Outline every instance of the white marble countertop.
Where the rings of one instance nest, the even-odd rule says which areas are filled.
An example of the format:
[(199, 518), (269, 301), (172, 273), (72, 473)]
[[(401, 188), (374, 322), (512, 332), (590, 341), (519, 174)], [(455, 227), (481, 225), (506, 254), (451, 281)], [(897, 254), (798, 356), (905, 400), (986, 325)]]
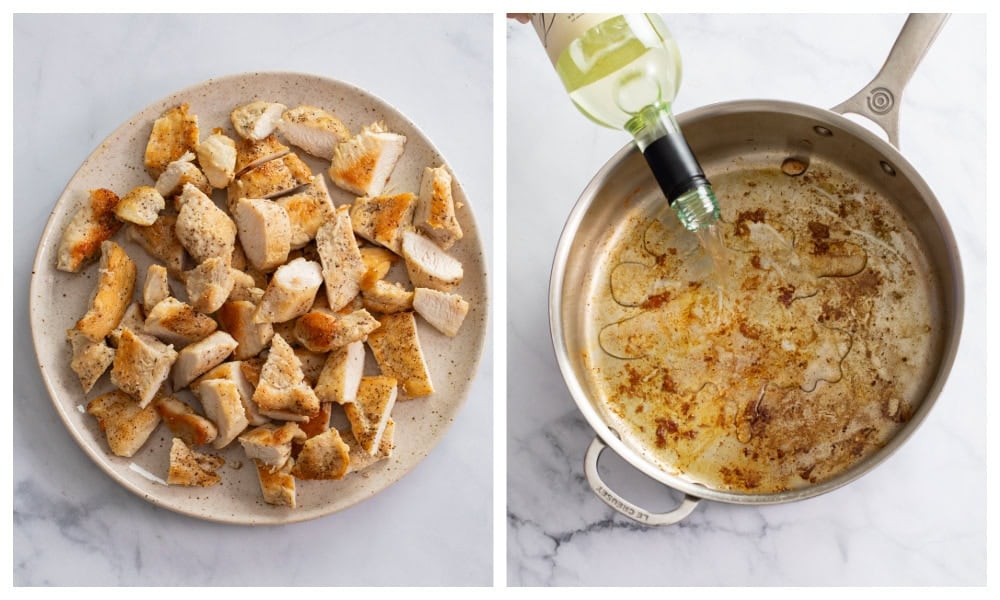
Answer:
[(463, 184), (472, 203), (488, 258), (492, 253), (492, 17), (488, 15), (299, 15), (211, 15), (71, 16), (22, 14), (14, 16), (15, 201), (14, 214), (14, 373), (13, 582), (17, 585), (489, 585), (492, 580), (492, 345), (488, 341), (468, 401), (438, 446), (409, 474), (374, 497), (338, 514), (290, 526), (253, 528), (210, 523), (159, 509), (120, 487), (85, 456), (58, 419), (36, 366), (28, 321), (28, 287), (36, 246), (53, 204), (74, 172), (105, 136), (132, 115), (170, 93), (217, 76), (250, 71), (293, 71), (333, 77), (366, 89), (397, 107), (435, 143)]
[[(580, 192), (605, 161), (628, 141), (626, 134), (594, 126), (572, 107), (530, 27), (508, 23), (508, 315), (508, 385), (508, 585), (984, 585), (986, 580), (986, 335), (985, 328), (986, 243), (985, 212), (986, 87), (985, 16), (952, 16), (905, 90), (901, 116), (902, 152), (934, 190), (954, 230), (962, 258), (967, 292), (963, 336), (951, 375), (932, 412), (914, 436), (891, 458), (851, 485), (816, 498), (791, 504), (754, 507), (703, 502), (681, 525), (645, 530), (613, 512), (591, 492), (583, 477), (583, 455), (593, 436), (559, 376), (549, 336), (547, 297), (550, 264), (563, 223)], [(878, 71), (905, 18), (901, 15), (665, 15), (684, 59), (684, 79), (676, 106), (677, 113), (714, 102), (751, 98), (788, 100), (830, 108), (860, 90)], [(664, 489), (606, 451), (602, 466), (616, 490), (647, 508), (666, 511), (674, 502)]]

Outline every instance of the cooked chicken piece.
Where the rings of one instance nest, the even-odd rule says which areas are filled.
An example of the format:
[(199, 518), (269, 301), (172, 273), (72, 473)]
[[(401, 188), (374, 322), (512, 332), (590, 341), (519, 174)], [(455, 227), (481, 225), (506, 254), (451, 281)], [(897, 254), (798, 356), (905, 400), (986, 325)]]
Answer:
[(301, 347), (301, 343), (295, 338), (295, 329), (296, 319), (284, 322), (272, 324), (276, 335), (281, 335), (286, 342), (294, 348)]
[(100, 427), (105, 433), (108, 444), (113, 454), (124, 457), (131, 457), (139, 450), (159, 424), (160, 416), (152, 406), (141, 407), (128, 395), (119, 389), (94, 398), (87, 406), (87, 412), (97, 418)]
[(338, 187), (362, 196), (376, 196), (381, 194), (396, 164), (403, 152), (406, 140), (405, 136), (389, 132), (385, 128), (383, 123), (377, 122), (363, 128), (360, 134), (336, 146), (329, 172), (331, 179)]
[(314, 352), (327, 352), (347, 345), (357, 341), (364, 341), (371, 332), (379, 327), (379, 322), (366, 310), (362, 309), (346, 314), (336, 314), (320, 310), (308, 312), (299, 318), (295, 327), (295, 338), (306, 348)]
[(206, 337), (217, 329), (217, 323), (211, 318), (198, 312), (191, 306), (172, 297), (168, 297), (154, 306), (152, 310), (148, 312), (143, 328), (143, 333), (153, 336), (167, 343), (182, 346), (198, 341)]
[(197, 116), (188, 112), (189, 105), (185, 103), (177, 107), (171, 108), (155, 121), (145, 151), (144, 163), (147, 170), (155, 180), (168, 165), (196, 147), (199, 139), (199, 129)]
[(188, 404), (170, 395), (158, 395), (154, 401), (153, 405), (173, 435), (181, 439), (188, 445), (204, 445), (212, 442), (218, 436), (218, 431), (215, 425), (206, 418), (200, 415)]
[(469, 304), (460, 295), (448, 293), (426, 288), (416, 288), (413, 298), (413, 309), (435, 328), (449, 337), (454, 337), (458, 332), (469, 310)]
[(119, 245), (111, 241), (107, 241), (101, 244), (101, 257), (98, 282), (92, 293), (87, 311), (76, 324), (76, 329), (94, 341), (101, 341), (117, 327), (132, 300), (136, 274), (136, 265)]
[(384, 315), (379, 319), (381, 326), (369, 334), (367, 341), (383, 375), (395, 378), (399, 382), (400, 399), (404, 400), (432, 394), (434, 390), (419, 341), (414, 313), (410, 312)]
[(415, 203), (415, 196), (409, 192), (392, 196), (360, 197), (355, 200), (350, 209), (350, 217), (355, 233), (371, 242), (385, 247), (400, 255), (404, 232), (411, 230)]
[(206, 176), (193, 162), (195, 155), (191, 152), (187, 152), (179, 159), (170, 163), (156, 180), (155, 187), (156, 191), (164, 198), (172, 197), (180, 193), (186, 184), (192, 185), (207, 195), (212, 194), (212, 186)]
[(313, 390), (305, 380), (299, 360), (292, 349), (282, 337), (276, 334), (273, 339), (267, 359), (262, 369), (259, 382), (252, 398), (259, 407), (262, 414), (272, 418), (293, 421), (304, 421), (320, 410), (319, 401)]
[(243, 198), (267, 199), (292, 192), (314, 180), (310, 168), (294, 152), (258, 165), (249, 169), (235, 178), (233, 182), (227, 189), (227, 199), (230, 212), (234, 210), (236, 201)]
[(363, 470), (375, 463), (390, 458), (394, 447), (393, 441), (395, 421), (390, 417), (384, 429), (380, 444), (375, 454), (371, 455), (358, 445), (351, 446), (350, 455), (350, 463), (348, 473), (358, 472)]
[(123, 224), (115, 217), (114, 210), (119, 202), (118, 196), (108, 189), (96, 189), (89, 192), (88, 200), (75, 213), (63, 232), (58, 250), (57, 269), (69, 272), (76, 272), (85, 264), (97, 256), (103, 242), (110, 239)]
[(295, 479), (291, 474), (295, 460), (289, 459), (280, 469), (272, 471), (268, 465), (255, 461), (261, 489), (264, 501), (269, 504), (296, 508), (296, 494)]
[(316, 237), (318, 229), (326, 222), (333, 219), (335, 208), (330, 197), (323, 177), (317, 177), (297, 193), (276, 199), (275, 203), (283, 207), (288, 215), (291, 229), (290, 247), (294, 249), (301, 248)]
[(105, 343), (103, 339), (97, 342), (93, 341), (87, 336), (74, 329), (67, 330), (67, 338), (70, 342), (72, 349), (72, 358), (70, 364), (71, 369), (78, 375), (84, 394), (88, 393), (100, 377), (111, 365), (114, 359), (115, 351)]
[(252, 302), (243, 300), (230, 300), (223, 304), (218, 312), (217, 317), (221, 329), (227, 332), (236, 340), (238, 345), (234, 353), (234, 359), (243, 360), (257, 355), (267, 347), (274, 334), (274, 329), (271, 323), (255, 323), (253, 317), (256, 312), (257, 308)]
[(279, 323), (291, 320), (304, 314), (309, 310), (323, 281), (320, 264), (299, 258), (279, 267), (275, 272), (268, 285), (254, 318), (256, 323)]
[(127, 229), (126, 236), (129, 240), (137, 243), (152, 257), (164, 264), (170, 273), (176, 276), (183, 272), (185, 257), (185, 250), (176, 233), (177, 216), (164, 214), (159, 216), (151, 226), (130, 225)]
[(173, 438), (169, 456), (170, 460), (167, 483), (173, 485), (208, 487), (218, 483), (222, 480), (216, 472), (225, 463), (225, 459), (221, 457), (197, 452), (192, 450), (179, 438)]
[(134, 302), (129, 305), (124, 314), (117, 327), (109, 334), (108, 339), (112, 347), (117, 348), (122, 333), (126, 328), (130, 329), (134, 332), (141, 332), (144, 328), (145, 315), (141, 306), (138, 302)]
[(245, 432), (239, 437), (239, 441), (243, 447), (247, 457), (274, 470), (278, 469), (284, 465), (291, 456), (292, 444), (293, 440), (304, 441), (307, 436), (296, 423), (286, 423), (279, 427), (268, 424)]
[(264, 365), (266, 361), (266, 357), (257, 356), (252, 358), (240, 361), (240, 371), (251, 384), (254, 388), (258, 385)]
[(224, 379), (234, 382), (237, 386), (247, 419), (250, 425), (257, 426), (269, 423), (270, 419), (261, 414), (258, 405), (252, 400), (255, 384), (259, 377), (259, 369), (253, 383), (245, 374), (249, 370), (247, 361), (229, 361), (214, 367), (190, 384), (190, 389), (195, 396), (200, 398), (200, 383), (215, 379)]
[[(330, 421), (332, 410), (332, 404), (328, 402), (322, 402), (318, 413), (312, 416), (306, 421), (299, 423), (299, 427), (304, 434), (305, 439), (324, 433), (330, 429)], [(295, 440), (292, 446), (292, 451), (293, 455), (297, 456), (301, 448), (302, 440)]]
[(124, 328), (115, 355), (111, 372), (112, 383), (135, 398), (141, 408), (147, 407), (168, 377), (171, 368), (177, 357), (177, 352), (170, 346), (148, 336), (135, 334), (129, 329)]
[(366, 270), (351, 227), (351, 220), (346, 206), (341, 206), (335, 212), (332, 219), (319, 228), (316, 235), (316, 245), (322, 264), (322, 275), (326, 285), (327, 299), (331, 310), (339, 310), (358, 294), (360, 290), (359, 283)]
[(305, 382), (311, 387), (315, 387), (316, 384), (325, 364), (327, 352), (314, 352), (307, 349), (293, 346), (293, 351), (301, 366)]
[(219, 257), (227, 260), (231, 258), (236, 239), (237, 229), (236, 225), (224, 211), (218, 208), (209, 197), (190, 184), (185, 184), (181, 196), (183, 202), (175, 224), (177, 237), (196, 262), (200, 263), (211, 257)]
[(278, 131), (292, 144), (299, 147), (311, 155), (329, 160), (333, 159), (335, 147), (340, 143), (344, 142), (351, 138), (350, 130), (337, 118), (323, 109), (313, 106), (303, 105), (285, 111), (281, 121), (278, 126)]
[(363, 341), (355, 341), (329, 353), (322, 371), (315, 386), (315, 392), (320, 400), (325, 403), (334, 402), (341, 405), (356, 401), (358, 388), (364, 371), (365, 353)]
[(218, 257), (213, 257), (206, 260), (186, 274), (185, 285), (189, 302), (197, 311), (207, 314), (217, 311), (227, 300), (235, 284), (232, 270), (228, 265), (228, 260)]
[(227, 187), (234, 177), (237, 157), (236, 143), (219, 129), (215, 129), (212, 134), (200, 142), (196, 148), (198, 162), (212, 187), (221, 189)]
[(414, 225), (442, 248), (446, 250), (463, 237), (462, 229), (455, 216), (455, 208), (452, 192), (452, 178), (445, 166), (435, 168), (426, 167), (422, 179), (419, 197), (414, 217)]
[(281, 205), (269, 200), (242, 198), (236, 202), (234, 216), (237, 226), (240, 243), (248, 260), (253, 267), (261, 271), (267, 272), (286, 262), (290, 248), (291, 230), (289, 215)]
[(322, 434), (312, 437), (305, 441), (291, 472), (297, 478), (305, 480), (331, 480), (341, 479), (347, 472), (350, 460), (349, 453), (351, 448), (342, 439), (339, 432), (332, 428)]
[(237, 144), (237, 155), (235, 167), (235, 172), (237, 176), (254, 167), (286, 155), (290, 152), (290, 148), (282, 143), (277, 137), (272, 134), (261, 140), (252, 140), (240, 139)]
[(118, 219), (142, 226), (150, 226), (155, 222), (161, 212), (166, 206), (164, 197), (153, 187), (145, 186), (138, 186), (129, 192), (115, 205), (114, 212)]
[(270, 135), (277, 127), (287, 106), (277, 103), (259, 101), (236, 107), (230, 115), (236, 133), (245, 139), (260, 140)]
[(407, 290), (399, 283), (376, 280), (371, 286), (362, 289), (364, 307), (369, 311), (387, 314), (413, 309), (414, 292)]
[(366, 288), (371, 287), (375, 281), (382, 279), (386, 276), (391, 268), (401, 257), (386, 248), (379, 246), (365, 246), (360, 248), (360, 252), (366, 271), (360, 282), (360, 288)]
[(408, 274), (411, 282), (415, 288), (421, 287), (444, 291), (450, 291), (459, 285), (463, 277), (463, 268), (461, 262), (446, 253), (432, 241), (413, 231), (409, 231), (403, 234), (402, 253), (405, 260)]
[(149, 311), (157, 304), (171, 295), (167, 269), (161, 265), (152, 262), (147, 269), (142, 290), (142, 306), (145, 311)]
[(203, 339), (187, 346), (180, 351), (173, 367), (173, 384), (174, 390), (179, 390), (185, 387), (198, 377), (224, 361), (237, 348), (237, 341), (225, 331), (217, 331)]
[(357, 401), (344, 405), (346, 415), (351, 424), (353, 435), (363, 449), (371, 455), (376, 454), (380, 445), (382, 436), (397, 397), (397, 380), (391, 377), (376, 376), (362, 378), (357, 394)]
[(208, 419), (214, 423), (218, 430), (218, 434), (212, 444), (214, 448), (220, 449), (226, 446), (241, 433), (246, 429), (249, 423), (241, 400), (238, 385), (233, 381), (226, 379), (213, 379), (203, 381), (198, 385), (202, 405)]
[(234, 285), (227, 300), (228, 301), (247, 301), (256, 305), (263, 298), (264, 290), (257, 287), (253, 276), (235, 268), (231, 268), (231, 275), (234, 281)]

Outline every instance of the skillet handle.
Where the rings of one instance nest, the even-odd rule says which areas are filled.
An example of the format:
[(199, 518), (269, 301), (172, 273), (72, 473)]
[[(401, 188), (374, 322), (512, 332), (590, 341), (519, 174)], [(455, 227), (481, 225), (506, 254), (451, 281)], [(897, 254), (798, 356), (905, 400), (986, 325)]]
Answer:
[(701, 499), (687, 495), (678, 507), (667, 513), (651, 513), (629, 502), (607, 487), (599, 476), (597, 466), (600, 455), (607, 446), (596, 436), (588, 449), (585, 458), (585, 473), (588, 483), (599, 498), (618, 512), (644, 525), (660, 526), (676, 524), (688, 516), (697, 506)]
[(854, 113), (866, 117), (880, 126), (886, 133), (891, 144), (899, 150), (898, 126), (900, 101), (905, 86), (948, 18), (948, 14), (932, 14), (921, 13), (909, 15), (882, 68), (872, 81), (855, 95), (830, 110), (841, 114)]

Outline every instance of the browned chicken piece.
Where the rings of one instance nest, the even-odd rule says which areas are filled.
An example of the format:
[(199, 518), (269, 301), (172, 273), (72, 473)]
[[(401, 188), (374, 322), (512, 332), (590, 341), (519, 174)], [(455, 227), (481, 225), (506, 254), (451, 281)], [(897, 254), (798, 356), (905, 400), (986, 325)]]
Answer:
[(114, 359), (115, 351), (102, 340), (96, 342), (75, 329), (67, 330), (67, 336), (72, 348), (72, 358), (70, 364), (71, 369), (76, 373), (80, 381), (84, 394), (88, 393), (100, 377), (111, 365)]
[(350, 209), (350, 216), (354, 232), (358, 235), (373, 243), (383, 246), (401, 255), (404, 232), (409, 231), (412, 227), (415, 202), (415, 196), (409, 192), (390, 196), (360, 197), (355, 200)]
[(212, 379), (203, 381), (199, 385), (199, 397), (207, 418), (215, 424), (218, 430), (218, 435), (212, 443), (213, 447), (217, 449), (224, 448), (246, 429), (249, 423), (241, 400), (238, 386), (235, 382), (225, 379)]
[(195, 396), (200, 397), (200, 382), (216, 379), (223, 379), (231, 381), (237, 385), (246, 418), (251, 426), (259, 426), (270, 422), (269, 418), (261, 414), (258, 406), (253, 400), (254, 387), (259, 379), (259, 366), (256, 371), (256, 375), (252, 383), (246, 374), (251, 370), (249, 361), (229, 361), (212, 368), (191, 384), (190, 389)]
[(306, 313), (312, 305), (315, 297), (323, 281), (320, 264), (299, 258), (279, 267), (271, 279), (255, 315), (255, 323), (280, 323), (294, 319)]
[(366, 310), (363, 309), (346, 314), (336, 314), (321, 310), (311, 311), (300, 317), (296, 323), (295, 330), (295, 338), (306, 348), (314, 352), (326, 352), (339, 348), (356, 341), (364, 341), (370, 333), (379, 327), (379, 322)]
[(455, 214), (455, 206), (452, 193), (452, 178), (445, 166), (435, 168), (425, 168), (414, 218), (414, 226), (438, 244), (442, 248), (446, 250), (463, 237), (463, 232)]
[(251, 384), (254, 388), (258, 385), (263, 367), (266, 361), (266, 357), (257, 356), (252, 358), (240, 361), (240, 371)]
[(375, 455), (378, 451), (381, 440), (397, 396), (397, 380), (391, 377), (375, 376), (362, 378), (357, 394), (357, 401), (344, 405), (346, 415), (351, 424), (352, 432), (359, 445), (370, 455)]
[(87, 201), (77, 210), (64, 230), (61, 238), (57, 256), (57, 269), (69, 272), (77, 272), (85, 264), (96, 257), (100, 251), (103, 242), (110, 239), (123, 224), (115, 217), (114, 210), (119, 202), (118, 196), (112, 191), (105, 189), (90, 190)]
[(329, 195), (324, 177), (315, 177), (312, 182), (294, 194), (282, 197), (275, 200), (277, 204), (284, 208), (288, 216), (291, 229), (290, 242), (290, 247), (294, 249), (301, 248), (307, 244), (316, 237), (318, 229), (325, 223), (333, 219), (335, 208)]
[(237, 199), (246, 198), (267, 199), (292, 192), (314, 180), (310, 168), (294, 152), (281, 157), (258, 165), (249, 169), (236, 177), (233, 182), (227, 189), (227, 198), (229, 210), (233, 212)]
[(111, 372), (112, 383), (135, 398), (141, 408), (148, 406), (169, 375), (171, 368), (177, 357), (177, 353), (172, 346), (163, 343), (152, 337), (137, 334), (126, 328), (122, 333), (115, 355)]
[(363, 128), (359, 134), (336, 146), (329, 171), (330, 177), (334, 184), (343, 189), (362, 196), (376, 196), (381, 194), (396, 164), (403, 152), (406, 140), (405, 136), (387, 131), (383, 123), (377, 122)]
[(225, 331), (216, 331), (203, 339), (188, 345), (180, 351), (174, 364), (172, 381), (174, 390), (179, 390), (187, 386), (198, 377), (223, 362), (230, 356), (237, 346), (236, 340)]
[(301, 343), (295, 338), (295, 327), (297, 319), (292, 319), (292, 320), (280, 323), (276, 323), (272, 324), (276, 335), (281, 335), (286, 342), (294, 348), (301, 347)]
[(260, 379), (255, 390), (253, 397), (263, 415), (273, 418), (291, 421), (304, 421), (320, 410), (319, 401), (313, 390), (305, 380), (300, 363), (293, 350), (281, 336), (276, 334), (273, 339), (267, 359), (261, 371)]
[(296, 494), (295, 479), (291, 473), (295, 460), (289, 459), (280, 469), (272, 471), (269, 466), (255, 461), (263, 498), (266, 503), (279, 506), (296, 507)]
[(254, 311), (264, 294), (264, 290), (258, 287), (256, 282), (252, 275), (243, 271), (234, 268), (230, 270), (234, 281), (234, 285), (227, 300), (228, 301), (246, 301), (254, 304)]
[(163, 300), (171, 296), (168, 273), (167, 269), (161, 265), (153, 263), (148, 266), (145, 277), (142, 292), (142, 305), (144, 310), (148, 312), (157, 304)]
[(134, 332), (141, 332), (144, 328), (145, 315), (141, 306), (138, 302), (134, 302), (129, 305), (124, 314), (117, 327), (109, 334), (108, 339), (111, 346), (117, 348), (122, 333), (126, 328), (130, 329)]
[(207, 195), (211, 195), (213, 189), (207, 177), (193, 162), (195, 155), (191, 152), (187, 152), (179, 159), (170, 163), (156, 180), (155, 189), (163, 198), (170, 198), (181, 193), (184, 186), (189, 183)]
[(155, 398), (153, 405), (158, 413), (173, 435), (182, 440), (189, 445), (203, 445), (211, 443), (218, 436), (218, 431), (215, 425), (206, 418), (200, 415), (188, 404), (170, 395), (161, 394)]
[(386, 277), (393, 264), (398, 261), (400, 257), (391, 251), (381, 246), (366, 246), (359, 249), (366, 271), (360, 282), (360, 287), (363, 289), (373, 286), (375, 282)]
[(238, 439), (243, 447), (247, 457), (274, 470), (280, 469), (291, 457), (292, 445), (293, 440), (304, 441), (307, 436), (296, 423), (285, 423), (279, 427), (270, 424), (261, 426), (243, 433)]
[(152, 257), (164, 264), (170, 273), (176, 276), (182, 273), (185, 260), (185, 250), (176, 233), (177, 215), (162, 214), (151, 226), (130, 225), (127, 229), (126, 235), (129, 240), (137, 243)]
[(331, 402), (343, 405), (355, 401), (357, 397), (357, 393), (364, 371), (365, 351), (363, 342), (357, 341), (330, 352), (327, 357), (322, 371), (319, 376), (315, 389), (318, 398), (324, 403)]
[(146, 186), (138, 186), (130, 191), (115, 205), (114, 212), (118, 219), (142, 226), (149, 226), (154, 223), (166, 205), (164, 197), (154, 187)]
[(234, 216), (237, 226), (240, 243), (249, 262), (254, 268), (265, 272), (270, 271), (286, 262), (290, 248), (291, 230), (289, 215), (281, 205), (270, 200), (243, 198), (236, 202)]
[(412, 303), (415, 311), (437, 330), (450, 337), (454, 337), (458, 332), (469, 310), (469, 304), (460, 295), (447, 293), (425, 288), (416, 288)]
[(243, 360), (257, 355), (267, 347), (274, 334), (274, 329), (271, 323), (255, 323), (253, 317), (257, 309), (256, 305), (249, 301), (241, 300), (230, 300), (223, 304), (217, 315), (219, 326), (236, 340), (238, 345), (234, 353), (235, 360)]
[(145, 150), (144, 164), (150, 175), (156, 179), (168, 165), (196, 147), (199, 140), (199, 129), (197, 116), (189, 113), (189, 106), (186, 102), (179, 106), (169, 109), (153, 123), (152, 131)]
[(219, 257), (227, 260), (231, 258), (236, 239), (237, 227), (230, 217), (222, 210), (206, 195), (190, 184), (185, 184), (181, 195), (182, 205), (176, 221), (176, 230), (177, 238), (196, 262), (200, 263), (211, 257)]
[(259, 140), (266, 138), (276, 129), (287, 107), (279, 103), (260, 101), (255, 101), (248, 104), (242, 105), (234, 109), (230, 115), (232, 123), (237, 134), (244, 139)]
[[(298, 424), (306, 439), (324, 433), (330, 429), (330, 422), (332, 411), (332, 404), (328, 402), (321, 402), (319, 412), (311, 417), (307, 420)], [(293, 455), (297, 455), (301, 449), (302, 441), (296, 440), (292, 446)]]
[(371, 455), (358, 445), (351, 446), (350, 455), (350, 465), (347, 473), (362, 471), (371, 465), (391, 457), (394, 446), (394, 430), (395, 424), (394, 420), (390, 417), (384, 429), (380, 444), (376, 453)]
[(87, 406), (87, 412), (97, 418), (100, 427), (105, 433), (110, 450), (117, 456), (131, 457), (143, 446), (160, 422), (160, 416), (152, 406), (141, 407), (127, 394), (120, 390), (115, 390), (92, 399)]
[(351, 135), (349, 129), (336, 117), (323, 109), (313, 106), (303, 105), (285, 111), (278, 126), (278, 131), (292, 144), (300, 148), (311, 155), (329, 160), (333, 158), (335, 149), (337, 145), (350, 139)]
[(363, 300), (365, 309), (378, 313), (389, 314), (413, 309), (414, 297), (414, 291), (406, 290), (401, 284), (377, 279), (372, 285), (362, 289)]
[(170, 460), (167, 481), (169, 485), (208, 487), (218, 483), (222, 480), (216, 471), (225, 464), (225, 458), (193, 451), (179, 438), (173, 438), (169, 456)]
[(217, 329), (217, 323), (210, 317), (198, 312), (191, 306), (172, 297), (168, 297), (154, 306), (147, 315), (142, 332), (153, 336), (167, 343), (182, 346), (198, 341), (208, 336)]
[(98, 282), (91, 296), (88, 310), (75, 325), (76, 329), (94, 341), (101, 341), (117, 327), (132, 300), (136, 274), (136, 265), (119, 245), (111, 241), (107, 241), (101, 244), (101, 257)]
[(218, 257), (213, 257), (206, 260), (193, 269), (187, 272), (185, 279), (185, 286), (189, 302), (197, 311), (207, 314), (214, 313), (226, 302), (235, 284), (232, 270), (228, 265), (228, 260)]
[(460, 284), (464, 274), (461, 262), (446, 253), (432, 241), (415, 232), (409, 231), (403, 235), (402, 254), (405, 260), (408, 274), (411, 282), (415, 288), (424, 287), (446, 292), (452, 290)]
[(427, 366), (419, 341), (414, 313), (410, 312), (393, 314), (384, 315), (379, 319), (381, 326), (369, 334), (367, 342), (383, 375), (393, 377), (398, 381), (401, 400), (431, 395), (434, 391)]
[(306, 480), (334, 480), (341, 479), (347, 472), (350, 461), (349, 453), (351, 448), (344, 442), (336, 429), (332, 428), (321, 434), (307, 439), (302, 448), (291, 471), (296, 478)]
[(325, 364), (327, 352), (314, 352), (304, 348), (293, 346), (293, 352), (300, 363), (305, 381), (309, 386), (314, 388)]
[(250, 140), (242, 139), (237, 142), (237, 156), (235, 166), (235, 172), (237, 176), (254, 167), (286, 155), (290, 152), (290, 148), (282, 143), (277, 137), (272, 134), (261, 140)]
[(221, 189), (227, 187), (234, 177), (237, 157), (236, 143), (217, 127), (212, 134), (200, 142), (196, 148), (198, 162), (212, 187)]
[(338, 310), (344, 306), (360, 292), (359, 283), (366, 270), (352, 230), (348, 206), (340, 206), (335, 212), (332, 219), (319, 228), (316, 235), (316, 245), (322, 265), (322, 275), (325, 283), (328, 303), (332, 310)]

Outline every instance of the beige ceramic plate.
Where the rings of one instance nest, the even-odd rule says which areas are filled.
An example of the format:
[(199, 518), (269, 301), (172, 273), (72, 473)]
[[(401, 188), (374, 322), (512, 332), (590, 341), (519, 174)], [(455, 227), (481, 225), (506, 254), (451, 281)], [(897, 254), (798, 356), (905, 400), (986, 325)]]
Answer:
[[(111, 455), (95, 419), (82, 410), (90, 399), (113, 388), (106, 373), (86, 397), (69, 365), (70, 351), (64, 335), (84, 313), (97, 277), (96, 263), (76, 275), (55, 270), (57, 249), (62, 230), (91, 188), (106, 187), (122, 195), (139, 184), (152, 185), (141, 161), (153, 121), (166, 109), (187, 101), (198, 118), (203, 137), (214, 127), (224, 127), (234, 138), (228, 116), (233, 107), (259, 98), (288, 105), (311, 104), (333, 111), (355, 133), (374, 120), (383, 120), (390, 130), (407, 136), (404, 154), (393, 172), (386, 189), (417, 192), (424, 167), (447, 164), (423, 133), (389, 104), (358, 88), (331, 79), (292, 73), (252, 73), (210, 80), (167, 97), (142, 111), (112, 133), (85, 161), (58, 200), (38, 245), (30, 292), (31, 325), (40, 368), (59, 415), (86, 453), (118, 483), (158, 506), (199, 518), (241, 524), (279, 524), (301, 521), (334, 513), (376, 494), (403, 476), (428, 454), (445, 433), (463, 403), (476, 373), (487, 324), (487, 289), (483, 250), (471, 210), (476, 200), (467, 198), (456, 176), (453, 196), (461, 205), (457, 215), (466, 236), (449, 251), (464, 264), (464, 280), (456, 291), (470, 302), (471, 309), (456, 339), (447, 338), (418, 317), (419, 334), (436, 392), (430, 397), (397, 403), (393, 411), (396, 447), (391, 458), (338, 481), (298, 481), (297, 509), (271, 506), (262, 501), (255, 471), (236, 442), (220, 453), (228, 460), (221, 470), (222, 483), (209, 489), (166, 486), (148, 475), (166, 479), (171, 435), (163, 423), (132, 460)], [(137, 295), (150, 260), (141, 248), (125, 240), (124, 227), (115, 238), (138, 264)], [(326, 181), (336, 205), (352, 202), (354, 197)], [(310, 159), (300, 152), (317, 174), (326, 177), (323, 161)], [(366, 371), (377, 371), (369, 350)], [(334, 414), (334, 425), (341, 425), (343, 415)], [(175, 294), (184, 294), (174, 281)], [(349, 430), (339, 427), (350, 442)], [(217, 191), (216, 199), (222, 202), (224, 194)], [(185, 390), (181, 397), (192, 399)]]

